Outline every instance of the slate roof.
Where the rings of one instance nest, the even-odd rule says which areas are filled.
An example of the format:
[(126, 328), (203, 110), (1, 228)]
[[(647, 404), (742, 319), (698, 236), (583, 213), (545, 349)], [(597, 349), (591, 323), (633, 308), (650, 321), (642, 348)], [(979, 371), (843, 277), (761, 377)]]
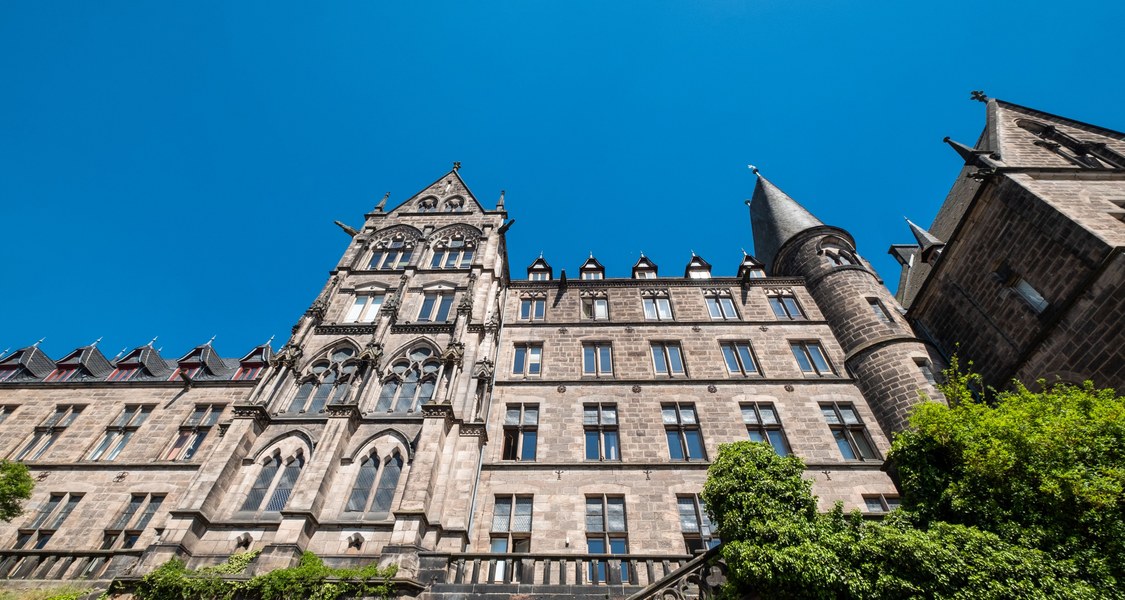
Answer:
[(765, 264), (772, 274), (773, 265), (778, 249), (801, 231), (825, 225), (803, 207), (759, 173), (757, 183), (750, 204), (750, 212), (755, 251), (754, 255)]

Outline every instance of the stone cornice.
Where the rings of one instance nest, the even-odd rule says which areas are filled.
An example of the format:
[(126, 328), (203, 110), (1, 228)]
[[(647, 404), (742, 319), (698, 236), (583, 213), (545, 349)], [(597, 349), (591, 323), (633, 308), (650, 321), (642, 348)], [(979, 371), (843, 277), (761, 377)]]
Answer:
[(643, 389), (647, 386), (656, 388), (670, 385), (685, 386), (698, 385), (706, 392), (706, 385), (727, 385), (746, 386), (752, 384), (756, 386), (781, 385), (830, 384), (840, 384), (855, 385), (856, 379), (834, 376), (823, 377), (791, 378), (745, 377), (724, 379), (710, 378), (628, 379), (600, 378), (560, 379), (537, 379), (533, 378), (508, 380), (497, 378), (495, 386), (534, 386), (555, 387), (561, 385), (587, 386), (638, 385)]
[(667, 320), (618, 321), (601, 319), (601, 320), (562, 321), (526, 320), (515, 320), (505, 323), (505, 328), (510, 328), (607, 327), (658, 327), (666, 329), (676, 326), (684, 326), (729, 327), (739, 325), (743, 325), (751, 327), (764, 327), (797, 325), (828, 325), (828, 321), (822, 320), (792, 319), (782, 320), (754, 321), (733, 319), (727, 320), (681, 320), (677, 319)]
[(378, 325), (334, 324), (329, 324), (325, 325), (317, 325), (314, 331), (314, 335), (373, 335), (376, 331)]
[(396, 334), (417, 334), (434, 335), (445, 334), (452, 335), (454, 331), (454, 327), (453, 323), (404, 323), (400, 324), (395, 324), (391, 326), (391, 333)]
[[(567, 287), (584, 288), (643, 288), (686, 287), (709, 288), (729, 286), (738, 287), (745, 285), (749, 287), (805, 286), (804, 278), (782, 277), (755, 278), (748, 281), (733, 277), (713, 277), (708, 279), (672, 278), (639, 279), (617, 278), (594, 280), (568, 279), (566, 283)], [(545, 281), (517, 280), (510, 281), (508, 287), (515, 290), (557, 289), (560, 285), (559, 279)]]

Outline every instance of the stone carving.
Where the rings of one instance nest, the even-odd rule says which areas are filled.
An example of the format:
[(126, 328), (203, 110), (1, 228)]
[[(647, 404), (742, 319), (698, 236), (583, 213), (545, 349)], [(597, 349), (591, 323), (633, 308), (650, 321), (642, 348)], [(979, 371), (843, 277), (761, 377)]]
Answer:
[(463, 343), (459, 342), (450, 342), (449, 344), (442, 353), (441, 360), (448, 365), (454, 365), (461, 366), (465, 349)]
[(314, 330), (315, 335), (359, 335), (374, 334), (377, 328), (375, 325), (318, 325)]
[(708, 385), (707, 390), (710, 393), (716, 393), (718, 389), (716, 385), (712, 384)]
[(297, 346), (287, 342), (270, 360), (271, 366), (278, 366), (296, 371), (303, 354), (303, 350)]
[(480, 359), (474, 365), (472, 375), (475, 379), (486, 380), (491, 380), (494, 374), (494, 366), (493, 362), (487, 359)]
[(636, 384), (632, 386), (631, 391), (634, 393), (640, 393), (642, 390), (641, 386)]
[(565, 385), (558, 385), (556, 389), (558, 393), (565, 393), (567, 389)]
[(357, 358), (358, 361), (372, 371), (377, 373), (381, 368), (381, 360), (383, 356), (383, 345), (372, 340), (365, 347)]

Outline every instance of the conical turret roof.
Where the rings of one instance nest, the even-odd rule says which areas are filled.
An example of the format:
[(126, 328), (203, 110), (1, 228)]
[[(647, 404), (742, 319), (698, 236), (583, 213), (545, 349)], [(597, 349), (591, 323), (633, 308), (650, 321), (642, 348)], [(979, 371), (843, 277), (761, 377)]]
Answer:
[(800, 232), (825, 225), (803, 207), (759, 173), (755, 172), (758, 178), (752, 198), (749, 203), (755, 252), (755, 256), (771, 269), (778, 249)]
[(908, 217), (906, 220), (911, 231), (918, 243), (923, 253), (936, 246), (944, 246), (944, 242), (939, 239), (928, 231), (914, 223)]

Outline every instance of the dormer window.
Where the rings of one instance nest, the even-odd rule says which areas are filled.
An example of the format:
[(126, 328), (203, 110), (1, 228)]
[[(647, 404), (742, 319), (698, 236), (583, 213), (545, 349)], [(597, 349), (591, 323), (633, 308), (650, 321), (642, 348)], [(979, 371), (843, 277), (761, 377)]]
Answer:
[(658, 269), (656, 264), (654, 263), (643, 254), (633, 267), (632, 272), (633, 279), (653, 279), (657, 277)]
[(0, 367), (0, 382), (12, 380), (21, 369), (18, 365), (15, 366), (6, 366)]
[(138, 365), (135, 364), (131, 365), (122, 365), (117, 367), (107, 378), (108, 381), (128, 381), (133, 379), (141, 374), (143, 369)]
[(548, 272), (540, 271), (538, 272), (533, 272), (529, 274), (529, 280), (536, 281), (547, 281), (551, 279), (551, 274)]
[(553, 271), (550, 265), (544, 259), (541, 254), (527, 269), (528, 279), (532, 281), (548, 281), (552, 279)]
[(77, 365), (60, 365), (44, 380), (47, 382), (65, 382), (76, 376), (79, 372), (81, 368)]
[(599, 280), (604, 279), (604, 273), (598, 272), (581, 272), (581, 279), (586, 280)]
[(581, 280), (601, 280), (605, 278), (605, 268), (591, 255), (581, 266), (579, 270)]
[(235, 381), (243, 381), (256, 379), (265, 365), (259, 364), (248, 363), (240, 367), (231, 379)]
[(711, 265), (699, 256), (693, 254), (691, 259), (685, 269), (684, 277), (692, 279), (707, 279), (711, 278)]
[(202, 374), (203, 366), (199, 364), (181, 364), (168, 379), (170, 381), (177, 381), (181, 380), (181, 373), (189, 379), (195, 379), (197, 375)]

